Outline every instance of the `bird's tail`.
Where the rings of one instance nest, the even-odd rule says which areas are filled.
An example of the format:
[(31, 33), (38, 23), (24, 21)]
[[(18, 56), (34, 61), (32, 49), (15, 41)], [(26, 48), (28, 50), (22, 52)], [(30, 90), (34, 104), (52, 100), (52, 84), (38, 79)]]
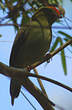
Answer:
[(14, 97), (11, 97), (11, 103), (13, 107), (14, 104)]
[(15, 79), (11, 79), (10, 86), (10, 90), (11, 100), (11, 104), (14, 105), (14, 99), (18, 97), (20, 92), (21, 86), (21, 84), (19, 80)]

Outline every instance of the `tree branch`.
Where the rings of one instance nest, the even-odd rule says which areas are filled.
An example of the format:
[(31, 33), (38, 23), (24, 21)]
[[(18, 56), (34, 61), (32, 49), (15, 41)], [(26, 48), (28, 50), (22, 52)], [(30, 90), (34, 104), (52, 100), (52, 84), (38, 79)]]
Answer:
[(34, 96), (39, 103), (43, 108), (45, 110), (54, 110), (51, 105), (55, 106), (55, 104), (50, 101), (36, 86), (32, 83), (33, 82), (26, 77), (29, 75), (28, 71), (27, 73), (25, 69), (21, 69), (12, 67), (9, 67), (4, 64), (0, 62), (0, 73), (6, 76), (13, 78), (18, 78), (16, 79), (20, 80), (22, 86), (23, 84), (24, 88), (28, 90), (28, 93), (29, 91), (31, 95)]
[[(43, 93), (48, 97), (45, 89), (40, 78), (37, 78), (39, 85)], [(38, 76), (39, 75), (37, 69), (35, 68), (33, 69), (36, 75)]]
[[(22, 69), (11, 67), (9, 67), (4, 64), (0, 62), (0, 73), (8, 77), (14, 78), (12, 77), (17, 78), (18, 78), (19, 81), (20, 79), (22, 86), (23, 84), (24, 88), (26, 88), (37, 100), (43, 108), (45, 110), (53, 110), (52, 106), (51, 105), (51, 104), (55, 106), (55, 104), (50, 101), (36, 86), (26, 77), (33, 77), (40, 78), (40, 79), (48, 81), (60, 86), (72, 92), (72, 88), (69, 87), (65, 85), (51, 79), (38, 75), (33, 74), (26, 71), (26, 69)], [(32, 69), (46, 61), (53, 57), (55, 55), (70, 44), (72, 43), (72, 40), (70, 40), (68, 41), (59, 48), (49, 54), (46, 55), (41, 62), (38, 62), (31, 66), (31, 70)]]
[(31, 77), (39, 78), (46, 81), (50, 82), (59, 86), (70, 91), (71, 92), (72, 92), (72, 88), (69, 87), (59, 82), (49, 78), (43, 76), (30, 73), (29, 74), (28, 76)]
[[(21, 69), (12, 67), (9, 67), (4, 64), (0, 62), (0, 73), (8, 77), (15, 78), (19, 79), (17, 80), (22, 80), (22, 81), (27, 78), (28, 77), (32, 77), (39, 78), (43, 80), (48, 81), (52, 83), (62, 87), (70, 91), (71, 92), (72, 92), (72, 88), (69, 87), (59, 82), (49, 78), (39, 75), (38, 75), (31, 73), (27, 72), (25, 69)], [(22, 83), (23, 83), (24, 82), (22, 82)]]
[(56, 105), (51, 101), (47, 98), (47, 96), (42, 93), (31, 81), (27, 78), (28, 76), (33, 77), (39, 78), (43, 80), (45, 80), (60, 86), (72, 92), (72, 88), (69, 87), (63, 84), (48, 78), (38, 75), (26, 72), (26, 70), (24, 69), (20, 69), (12, 67), (9, 67), (4, 64), (0, 62), (0, 70), (1, 74), (3, 74), (4, 75), (13, 78), (11, 77), (18, 78), (19, 81), (20, 79), (22, 86), (23, 84), (24, 88), (26, 88), (32, 95), (33, 96), (34, 96), (43, 108), (45, 110), (55, 110), (50, 106), (52, 105), (58, 107), (56, 108), (60, 108), (60, 107)]
[(72, 44), (72, 40), (68, 40), (68, 41), (57, 49), (52, 52), (51, 52), (45, 56), (44, 56), (42, 60), (37, 62), (30, 66), (30, 69), (32, 69), (38, 66), (46, 61), (50, 60), (50, 58), (51, 58), (58, 53), (69, 45)]
[(5, 1), (5, 2), (9, 10), (12, 10), (13, 8), (13, 7), (10, 3), (10, 1), (6, 0)]

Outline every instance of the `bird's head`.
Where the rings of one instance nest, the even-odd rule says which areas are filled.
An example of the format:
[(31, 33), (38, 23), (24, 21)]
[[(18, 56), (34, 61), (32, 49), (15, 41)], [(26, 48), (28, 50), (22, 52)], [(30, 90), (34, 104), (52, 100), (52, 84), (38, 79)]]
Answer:
[(43, 22), (45, 18), (49, 23), (51, 25), (58, 19), (64, 17), (65, 12), (63, 8), (61, 7), (56, 8), (55, 6), (45, 6), (47, 7), (43, 7), (38, 10), (33, 16), (32, 18), (33, 20), (38, 19), (39, 19)]

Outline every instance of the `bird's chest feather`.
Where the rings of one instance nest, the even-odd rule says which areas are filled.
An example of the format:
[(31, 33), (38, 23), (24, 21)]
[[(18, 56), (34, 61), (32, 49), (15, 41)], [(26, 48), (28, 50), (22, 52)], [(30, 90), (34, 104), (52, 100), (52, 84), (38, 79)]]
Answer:
[(21, 64), (21, 68), (23, 66), (24, 67), (28, 65), (30, 65), (41, 59), (41, 57), (45, 55), (45, 54), (49, 49), (50, 44), (51, 40), (51, 30), (49, 29), (43, 29), (39, 28), (35, 29), (36, 28), (31, 28), (31, 29), (25, 41), (20, 47), (21, 48), (17, 50), (18, 52), (15, 58), (16, 65), (20, 66)]
[[(48, 51), (51, 40), (51, 30), (49, 29), (33, 29), (32, 31), (31, 29), (29, 36), (27, 40), (26, 47), (24, 47), (29, 49), (27, 50), (29, 50), (33, 53), (34, 51), (35, 54), (39, 53), (39, 54), (43, 55)], [(31, 51), (32, 49), (33, 51)], [(37, 50), (37, 53), (36, 52)]]

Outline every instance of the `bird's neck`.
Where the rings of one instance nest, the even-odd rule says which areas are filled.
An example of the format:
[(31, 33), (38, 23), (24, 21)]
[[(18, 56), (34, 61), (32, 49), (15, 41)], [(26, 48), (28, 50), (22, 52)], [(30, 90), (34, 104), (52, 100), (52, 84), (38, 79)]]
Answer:
[(35, 21), (37, 21), (43, 26), (51, 26), (49, 22), (48, 21), (47, 17), (45, 16), (43, 12), (42, 12), (38, 14), (37, 14), (33, 17)]
[(45, 16), (41, 16), (43, 17), (37, 17), (36, 20), (43, 26), (49, 26), (48, 20), (47, 20)]

